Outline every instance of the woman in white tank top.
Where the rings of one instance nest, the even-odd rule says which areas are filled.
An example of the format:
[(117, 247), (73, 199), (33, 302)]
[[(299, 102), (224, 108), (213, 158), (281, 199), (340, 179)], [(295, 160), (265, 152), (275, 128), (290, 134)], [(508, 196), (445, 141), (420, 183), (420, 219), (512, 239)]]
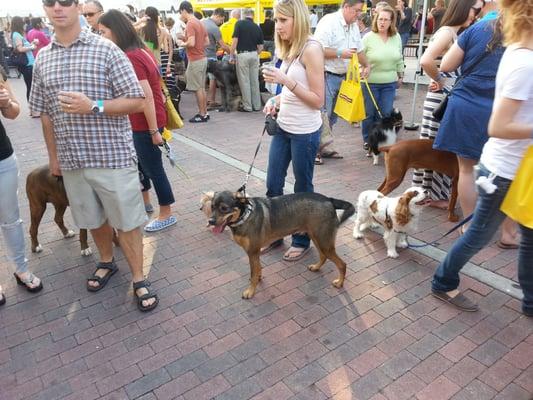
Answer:
[[(324, 102), (324, 58), (322, 46), (310, 36), (309, 11), (303, 0), (280, 0), (274, 7), (276, 54), (284, 61), (279, 69), (263, 69), (264, 81), (284, 85), (281, 94), (269, 100), (263, 110), (267, 114), (277, 115), (278, 131), (271, 141), (267, 174), (267, 196), (272, 197), (282, 195), (288, 167), (291, 161), (295, 178), (294, 192), (314, 192), (313, 183), (314, 159), (318, 149), (322, 123), (320, 110)], [(306, 235), (293, 235), (291, 246), (283, 258), (288, 261), (295, 261), (303, 257), (310, 245), (310, 238)], [(278, 246), (283, 242), (281, 240), (271, 244), (265, 251)]]

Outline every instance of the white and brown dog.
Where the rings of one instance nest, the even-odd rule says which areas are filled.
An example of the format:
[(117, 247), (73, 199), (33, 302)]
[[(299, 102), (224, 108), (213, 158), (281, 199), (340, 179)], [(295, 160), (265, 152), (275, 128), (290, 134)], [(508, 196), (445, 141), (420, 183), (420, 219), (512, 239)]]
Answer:
[(416, 187), (411, 187), (404, 192), (401, 197), (387, 197), (378, 191), (374, 190), (365, 191), (360, 194), (358, 200), (357, 218), (354, 226), (353, 235), (356, 239), (362, 238), (364, 230), (371, 226), (381, 225), (384, 229), (384, 239), (387, 249), (387, 253), (388, 257), (395, 258), (399, 257), (395, 247), (404, 248), (408, 247), (406, 235), (408, 231), (412, 231), (416, 224), (419, 213), (423, 206), (417, 204), (426, 199), (427, 194), (422, 188)]

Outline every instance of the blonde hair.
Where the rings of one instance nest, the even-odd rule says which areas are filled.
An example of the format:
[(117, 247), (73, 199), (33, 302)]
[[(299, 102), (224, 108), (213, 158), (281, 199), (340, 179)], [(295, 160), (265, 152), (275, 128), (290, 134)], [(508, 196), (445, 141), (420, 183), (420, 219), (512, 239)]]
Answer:
[(526, 33), (533, 34), (533, 0), (500, 0), (499, 4), (503, 14), (503, 25), (504, 43), (507, 45), (521, 41)]
[(378, 31), (377, 20), (379, 16), (380, 13), (384, 12), (388, 12), (391, 16), (391, 24), (389, 27), (387, 32), (389, 37), (395, 36), (397, 34), (396, 23), (396, 13), (389, 4), (380, 8), (379, 10), (380, 11), (375, 13), (372, 24), (372, 31), (375, 33), (379, 32)]
[(293, 30), (291, 40), (292, 41), (282, 40), (277, 32), (275, 34), (275, 44), (278, 57), (283, 60), (294, 60), (299, 56), (305, 45), (310, 35), (310, 23), (308, 7), (303, 0), (279, 0), (274, 6), (274, 18), (277, 18), (278, 14), (293, 18)]

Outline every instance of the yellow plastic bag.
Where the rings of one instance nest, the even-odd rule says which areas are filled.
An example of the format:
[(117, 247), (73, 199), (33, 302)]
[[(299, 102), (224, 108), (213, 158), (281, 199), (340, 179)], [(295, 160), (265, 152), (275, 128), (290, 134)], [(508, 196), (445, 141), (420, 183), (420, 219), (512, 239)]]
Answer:
[(507, 216), (524, 226), (533, 229), (533, 146), (529, 146), (522, 160), (515, 177), (508, 191), (500, 208)]
[(165, 107), (167, 115), (167, 123), (165, 127), (170, 130), (177, 129), (181, 129), (184, 125), (184, 124), (173, 104), (167, 87), (163, 79), (161, 79), (161, 87), (163, 91), (165, 98)]
[(338, 116), (350, 123), (363, 121), (366, 118), (366, 114), (364, 104), (364, 98), (361, 83), (358, 58), (356, 54), (354, 54), (350, 62), (346, 78), (341, 84), (334, 111)]

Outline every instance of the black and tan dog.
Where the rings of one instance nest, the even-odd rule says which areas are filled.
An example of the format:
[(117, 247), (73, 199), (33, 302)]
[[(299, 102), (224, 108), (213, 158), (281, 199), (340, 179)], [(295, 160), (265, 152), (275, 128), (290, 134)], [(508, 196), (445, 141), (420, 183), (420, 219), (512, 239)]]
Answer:
[[(341, 200), (331, 198), (315, 193), (299, 193), (269, 198), (247, 198), (231, 191), (215, 192), (213, 197), (204, 194), (202, 198), (204, 205), (203, 210), (211, 201), (211, 213), (210, 224), (214, 226), (213, 231), (219, 234), (228, 225), (233, 233), (233, 240), (242, 247), (248, 254), (251, 272), (250, 286), (242, 294), (242, 298), (249, 299), (253, 297), (257, 285), (261, 278), (260, 252), (262, 247), (266, 246), (274, 241), (297, 232), (304, 232), (309, 235), (319, 253), (320, 258), (318, 263), (309, 266), (310, 271), (318, 271), (328, 258), (334, 262), (339, 272), (339, 277), (333, 281), (333, 285), (338, 288), (343, 287), (346, 271), (346, 264), (337, 254), (335, 248), (336, 233), (339, 226), (355, 212), (355, 208), (351, 203)], [(339, 218), (336, 213), (337, 209), (345, 210)]]

